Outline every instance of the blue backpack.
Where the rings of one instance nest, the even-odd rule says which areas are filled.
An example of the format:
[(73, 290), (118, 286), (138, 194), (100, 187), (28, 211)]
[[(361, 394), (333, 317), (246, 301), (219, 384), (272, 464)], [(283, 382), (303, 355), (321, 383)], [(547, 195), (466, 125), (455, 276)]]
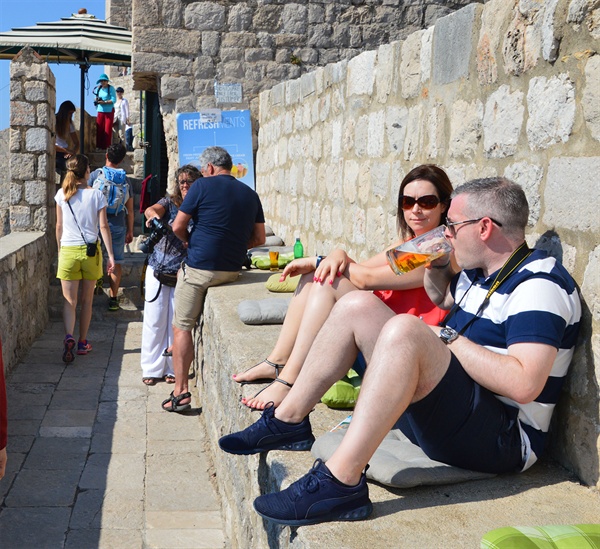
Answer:
[(129, 187), (126, 178), (126, 172), (122, 169), (103, 167), (100, 173), (93, 183), (93, 188), (102, 192), (107, 200), (107, 214), (112, 215), (118, 215), (125, 207), (126, 203), (130, 196)]

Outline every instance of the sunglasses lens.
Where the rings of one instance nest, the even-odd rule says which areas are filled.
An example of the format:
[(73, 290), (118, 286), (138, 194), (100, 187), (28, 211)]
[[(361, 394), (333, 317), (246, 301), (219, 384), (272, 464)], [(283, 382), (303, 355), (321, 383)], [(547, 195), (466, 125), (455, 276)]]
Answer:
[(440, 202), (438, 198), (434, 195), (427, 195), (420, 197), (416, 199), (414, 197), (403, 195), (401, 201), (401, 208), (404, 210), (409, 210), (413, 208), (416, 203), (421, 208), (425, 210), (430, 210), (436, 207)]
[(439, 203), (439, 199), (434, 195), (427, 195), (420, 197), (417, 201), (418, 205), (423, 209), (429, 210), (435, 208)]

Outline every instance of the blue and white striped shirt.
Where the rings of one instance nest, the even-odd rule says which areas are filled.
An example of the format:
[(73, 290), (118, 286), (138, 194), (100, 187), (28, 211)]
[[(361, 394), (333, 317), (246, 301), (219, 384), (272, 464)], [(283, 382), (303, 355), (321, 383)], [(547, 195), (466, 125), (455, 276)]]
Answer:
[[(494, 352), (507, 355), (509, 346), (518, 343), (540, 343), (554, 346), (558, 352), (548, 379), (541, 393), (533, 402), (521, 404), (500, 395), (495, 395), (505, 404), (519, 409), (518, 417), (521, 431), (525, 469), (531, 466), (542, 453), (552, 414), (559, 397), (562, 385), (573, 355), (580, 323), (581, 311), (580, 297), (574, 281), (562, 265), (542, 251), (536, 249), (492, 295), (489, 303), (479, 318), (472, 323), (464, 334), (470, 340)], [(449, 326), (459, 331), (477, 312), (496, 276), (496, 272), (485, 278), (479, 269), (463, 271), (452, 281), (451, 290), (456, 303), (460, 304), (456, 312), (448, 321)]]

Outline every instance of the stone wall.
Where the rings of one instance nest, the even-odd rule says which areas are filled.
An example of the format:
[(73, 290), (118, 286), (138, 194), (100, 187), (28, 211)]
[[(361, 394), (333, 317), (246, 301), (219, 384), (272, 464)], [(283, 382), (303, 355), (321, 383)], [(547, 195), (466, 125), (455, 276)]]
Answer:
[(558, 0), (552, 2), (492, 0), (484, 5), (474, 4), (437, 21), (436, 25), (347, 60), (318, 69), (260, 94), (259, 143), (257, 155), (257, 183), (268, 224), (288, 243), (300, 235), (308, 254), (326, 253), (336, 245), (344, 248), (358, 261), (377, 253), (396, 238), (395, 219), (398, 187), (404, 174), (419, 163), (434, 162), (445, 168), (456, 186), (473, 177), (504, 175), (523, 185), (531, 205), (528, 240), (556, 252), (580, 286), (584, 304), (583, 329), (556, 425), (552, 453), (588, 484), (599, 484), (600, 280), (600, 187), (595, 180), (600, 168), (600, 10), (597, 2)]
[[(248, 108), (252, 111), (253, 129), (257, 133), (258, 93), (288, 79), (295, 78), (319, 66), (349, 58), (387, 42), (404, 38), (414, 31), (431, 25), (437, 18), (468, 4), (471, 0), (442, 1), (438, 0), (339, 0), (300, 2), (287, 0), (209, 1), (169, 0), (130, 0), (132, 5), (132, 72), (136, 89), (159, 91), (171, 172), (178, 167), (175, 114), (182, 112), (193, 112), (208, 108)], [(214, 93), (214, 82), (242, 84), (243, 99), (241, 104), (217, 104)], [(107, 13), (119, 19), (129, 0), (108, 0)]]
[(10, 234), (4, 233), (0, 239), (0, 334), (2, 338), (5, 369), (9, 369), (22, 357), (29, 346), (48, 324), (48, 292), (51, 264), (56, 255), (56, 247), (54, 235), (55, 213), (53, 202), (55, 191), (55, 153), (54, 142), (55, 114), (55, 79), (47, 64), (31, 48), (24, 48), (13, 60), (10, 67), (10, 112), (8, 181), (2, 181), (0, 204), (3, 208), (0, 219), (9, 218)]

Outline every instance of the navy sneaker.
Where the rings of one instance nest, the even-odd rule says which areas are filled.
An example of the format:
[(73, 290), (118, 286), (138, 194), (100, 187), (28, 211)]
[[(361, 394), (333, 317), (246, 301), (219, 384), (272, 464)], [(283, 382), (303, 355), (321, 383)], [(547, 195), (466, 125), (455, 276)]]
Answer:
[(308, 417), (298, 424), (292, 424), (284, 422), (274, 417), (275, 407), (271, 405), (265, 409), (260, 418), (254, 424), (239, 432), (224, 436), (219, 439), (219, 445), (221, 449), (231, 454), (246, 455), (277, 449), (281, 450), (304, 451), (310, 449), (315, 440)]
[(368, 487), (366, 483), (366, 475), (362, 473), (360, 481), (356, 486), (349, 486), (342, 483), (333, 476), (322, 460), (316, 459), (310, 472), (280, 492), (259, 496), (254, 502), (254, 508), (262, 517), (278, 524), (293, 526), (299, 526), (315, 524), (331, 521), (352, 521), (363, 520), (371, 515), (373, 508), (368, 493)]

